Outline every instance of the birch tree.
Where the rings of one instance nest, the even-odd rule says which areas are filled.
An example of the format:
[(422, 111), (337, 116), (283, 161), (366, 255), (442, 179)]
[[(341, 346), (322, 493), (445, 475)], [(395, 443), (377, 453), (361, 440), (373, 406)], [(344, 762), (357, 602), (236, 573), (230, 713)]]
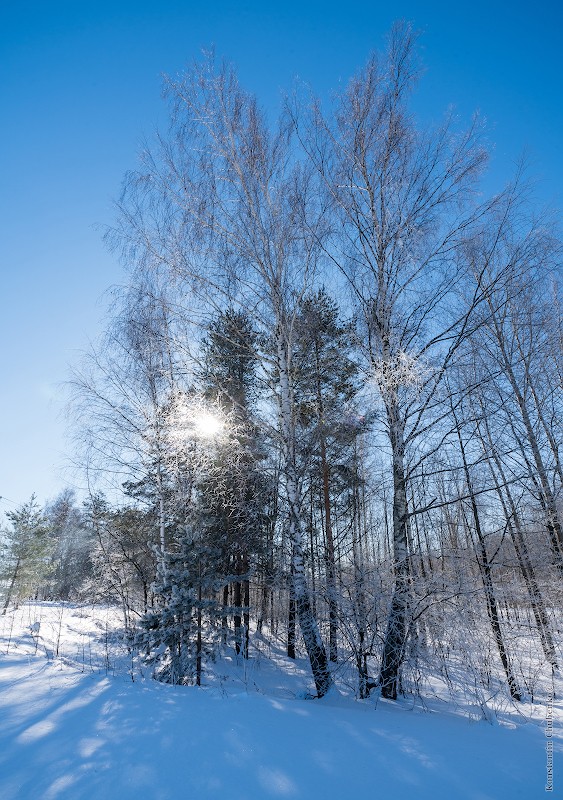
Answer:
[(174, 397), (188, 385), (192, 366), (189, 357), (183, 352), (181, 371), (178, 364), (180, 335), (175, 335), (170, 307), (164, 293), (148, 275), (144, 279), (134, 283), (118, 300), (114, 307), (114, 318), (101, 342), (84, 355), (80, 368), (75, 371), (72, 383), (74, 415), (81, 421), (77, 441), (91, 494), (99, 490), (100, 485), (107, 491), (125, 490), (132, 496), (142, 497), (143, 504), (154, 510), (161, 558), (166, 546), (166, 526), (174, 489), (172, 476), (176, 455), (172, 437)]
[(318, 695), (325, 695), (332, 683), (324, 646), (312, 608), (304, 561), (304, 543), (296, 453), (295, 417), (293, 403), (292, 359), (295, 321), (301, 298), (312, 284), (319, 254), (320, 218), (309, 168), (292, 153), (289, 127), (282, 118), (273, 134), (254, 97), (243, 91), (231, 66), (216, 66), (211, 56), (178, 79), (166, 81), (173, 111), (169, 135), (161, 137), (155, 151), (145, 151), (141, 170), (129, 177), (121, 206), (122, 211), (115, 235), (126, 255), (145, 269), (161, 270), (182, 285), (184, 293), (197, 295), (205, 308), (243, 304), (259, 333), (273, 341), (273, 356), (262, 355), (277, 401), (277, 418), (289, 536), (291, 542), (293, 584), (298, 616)]
[[(521, 307), (530, 309), (530, 300), (520, 291), (513, 297), (508, 297), (502, 304), (489, 299), (490, 310), (487, 328), (490, 343), (494, 343), (494, 358), (506, 383), (517, 416), (511, 419), (512, 425), (518, 417), (523, 432), (517, 436), (524, 462), (528, 465), (545, 521), (546, 530), (552, 547), (553, 562), (563, 575), (563, 524), (557, 502), (557, 494), (562, 487), (557, 434), (557, 412), (554, 417), (554, 424), (547, 424), (546, 414), (550, 407), (539, 399), (539, 383), (533, 369), (535, 349), (540, 332), (534, 332), (526, 343), (526, 326), (521, 324), (521, 318), (527, 314)], [(530, 279), (528, 248), (521, 243), (525, 253), (512, 253), (512, 259), (526, 257), (527, 273)], [(534, 253), (543, 260), (548, 254), (544, 247), (540, 254)], [(547, 443), (542, 448), (542, 439)]]
[(409, 99), (418, 77), (416, 37), (409, 25), (399, 24), (393, 28), (385, 55), (372, 57), (363, 71), (353, 78), (339, 100), (334, 123), (327, 119), (316, 101), (306, 123), (300, 123), (300, 110), (295, 111), (303, 145), (315, 164), (334, 213), (334, 234), (326, 251), (347, 282), (362, 328), (363, 351), (383, 408), (393, 482), (393, 563), (395, 582), (383, 648), (379, 680), (383, 696), (394, 699), (397, 695), (409, 624), (409, 561), (408, 532), (409, 510), (407, 500), (409, 453), (415, 446), (427, 449), (437, 445), (430, 432), (441, 413), (439, 391), (446, 371), (470, 325), (470, 310), (480, 301), (480, 289), (464, 309), (456, 296), (465, 271), (461, 253), (477, 221), (490, 211), (491, 202), (478, 206), (473, 199), (476, 186), (487, 160), (480, 122), (476, 117), (467, 129), (460, 131), (452, 111), (438, 127), (419, 128), (409, 110)]

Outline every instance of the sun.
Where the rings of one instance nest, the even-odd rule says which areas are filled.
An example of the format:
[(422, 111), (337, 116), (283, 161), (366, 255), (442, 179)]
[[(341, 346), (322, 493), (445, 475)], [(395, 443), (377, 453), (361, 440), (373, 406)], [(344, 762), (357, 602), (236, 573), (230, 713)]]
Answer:
[(212, 440), (220, 436), (227, 428), (227, 421), (219, 409), (215, 413), (215, 407), (201, 399), (194, 397), (190, 398), (183, 393), (178, 393), (172, 400), (168, 420), (168, 433), (172, 446), (181, 447), (197, 440)]
[(205, 412), (194, 415), (193, 424), (197, 435), (203, 438), (211, 438), (220, 433), (223, 427), (223, 422), (219, 419), (211, 414)]

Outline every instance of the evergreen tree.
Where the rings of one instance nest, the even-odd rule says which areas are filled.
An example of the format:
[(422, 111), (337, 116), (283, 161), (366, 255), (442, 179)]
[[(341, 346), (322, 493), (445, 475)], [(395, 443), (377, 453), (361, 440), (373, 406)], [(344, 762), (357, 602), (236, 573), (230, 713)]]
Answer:
[[(249, 320), (243, 315), (227, 309), (210, 327), (202, 348), (203, 362), (199, 377), (201, 391), (200, 408), (193, 416), (192, 441), (183, 442), (184, 455), (177, 458), (184, 476), (178, 476), (178, 493), (174, 507), (175, 518), (169, 534), (169, 540), (153, 589), (156, 599), (156, 607), (144, 616), (141, 627), (140, 640), (149, 661), (156, 663), (155, 674), (159, 679), (172, 683), (201, 682), (205, 659), (214, 653), (220, 639), (226, 640), (226, 626), (229, 615), (234, 619), (235, 651), (248, 658), (248, 637), (250, 617), (250, 576), (253, 563), (260, 551), (264, 524), (265, 482), (257, 467), (261, 455), (256, 427), (252, 419), (252, 404), (255, 393), (255, 339)], [(197, 414), (208, 415), (215, 425), (198, 425)]]
[(48, 521), (36, 502), (35, 495), (29, 501), (14, 511), (5, 513), (11, 523), (11, 528), (3, 532), (3, 552), (1, 576), (4, 584), (4, 601), (2, 613), (4, 615), (11, 601), (19, 602), (38, 593), (52, 568), (51, 556), (54, 548), (54, 543)]
[[(319, 522), (324, 538), (324, 558), (326, 593), (329, 610), (329, 658), (334, 662), (338, 660), (337, 643), (338, 608), (336, 579), (337, 575), (333, 513), (333, 505), (337, 496), (350, 482), (350, 463), (353, 453), (353, 444), (360, 428), (352, 405), (357, 391), (357, 366), (352, 357), (352, 327), (340, 323), (338, 306), (323, 289), (303, 300), (298, 319), (294, 361), (296, 402), (300, 431), (302, 469), (308, 478), (312, 502), (321, 512)], [(315, 514), (311, 513), (310, 526), (311, 553), (310, 558), (314, 579), (315, 556), (313, 522)]]
[(144, 616), (141, 622), (138, 641), (148, 663), (155, 664), (154, 676), (163, 682), (175, 684), (201, 684), (205, 658), (213, 654), (218, 638), (217, 620), (219, 613), (217, 598), (219, 583), (216, 567), (218, 558), (217, 550), (205, 543), (197, 526), (189, 523), (178, 527), (171, 546), (158, 566), (158, 576), (152, 588), (158, 604)]
[(258, 430), (253, 417), (253, 404), (256, 397), (256, 337), (248, 317), (243, 313), (228, 309), (211, 325), (203, 347), (203, 366), (201, 378), (205, 395), (221, 406), (227, 422), (228, 431), (218, 446), (214, 465), (200, 485), (201, 501), (205, 510), (204, 519), (206, 540), (218, 547), (222, 554), (224, 615), (232, 610), (234, 625), (236, 653), (248, 658), (248, 644), (250, 613), (250, 578), (252, 567), (264, 548), (265, 512), (267, 483), (259, 466), (264, 457), (260, 444)]
[(210, 326), (202, 345), (203, 357), (201, 380), (205, 395), (210, 398), (220, 400), (227, 411), (233, 414), (240, 422), (249, 421), (252, 404), (256, 396), (256, 371), (257, 365), (256, 336), (249, 318), (243, 312), (228, 309), (220, 314)]

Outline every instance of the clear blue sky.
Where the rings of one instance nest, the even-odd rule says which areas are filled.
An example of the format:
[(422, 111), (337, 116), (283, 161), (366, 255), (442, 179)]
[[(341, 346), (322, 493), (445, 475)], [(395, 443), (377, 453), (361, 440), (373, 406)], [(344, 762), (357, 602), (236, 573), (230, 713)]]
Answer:
[[(102, 328), (105, 311), (104, 291), (125, 279), (116, 260), (105, 251), (98, 227), (113, 222), (112, 199), (118, 195), (123, 172), (134, 167), (141, 143), (165, 118), (165, 107), (160, 97), (161, 73), (176, 73), (208, 45), (237, 64), (242, 82), (272, 108), (281, 92), (297, 74), (322, 94), (348, 78), (382, 42), (394, 19), (407, 18), (423, 31), (423, 57), (427, 70), (416, 99), (419, 113), (436, 119), (451, 102), (467, 117), (477, 108), (488, 118), (495, 147), (491, 180), (500, 185), (525, 147), (532, 158), (541, 196), (561, 207), (563, 200), (563, 11), (558, 1), (465, 3), (399, 2), (257, 2), (253, 0), (230, 2), (76, 0), (72, 2), (4, 0), (0, 4), (1, 183), (0, 316), (0, 495), (19, 504), (35, 492), (41, 501), (55, 495), (65, 484), (64, 464), (69, 447), (65, 437), (62, 382), (68, 378), (68, 367)], [(0, 511), (15, 507), (0, 500)]]

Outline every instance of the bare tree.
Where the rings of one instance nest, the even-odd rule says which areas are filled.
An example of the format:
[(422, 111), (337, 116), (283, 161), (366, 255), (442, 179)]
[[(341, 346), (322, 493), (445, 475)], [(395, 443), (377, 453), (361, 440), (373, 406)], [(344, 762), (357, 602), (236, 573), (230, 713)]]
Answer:
[(161, 138), (156, 152), (145, 152), (142, 172), (131, 176), (123, 198), (121, 219), (116, 235), (127, 256), (135, 258), (141, 269), (160, 269), (183, 286), (183, 291), (200, 297), (204, 308), (244, 305), (259, 333), (272, 344), (263, 351), (264, 372), (268, 372), (278, 403), (278, 425), (292, 562), (293, 589), (301, 628), (319, 697), (325, 694), (332, 684), (326, 654), (312, 609), (305, 568), (293, 398), (292, 359), (295, 323), (301, 297), (311, 287), (319, 252), (320, 218), (309, 169), (292, 154), (289, 129), (282, 118), (276, 132), (272, 134), (254, 98), (241, 89), (231, 66), (216, 67), (211, 56), (180, 79), (167, 81), (167, 90), (174, 107), (169, 137)]
[(114, 317), (102, 341), (85, 354), (80, 368), (75, 371), (72, 382), (73, 397), (72, 410), (79, 422), (77, 443), (83, 466), (87, 473), (90, 492), (122, 490), (127, 484), (132, 492), (136, 486), (145, 485), (144, 502), (156, 510), (159, 547), (162, 558), (165, 550), (165, 532), (171, 494), (171, 476), (176, 458), (176, 448), (171, 446), (171, 428), (174, 424), (174, 397), (189, 385), (191, 362), (186, 352), (182, 352), (182, 368), (178, 364), (181, 336), (174, 329), (174, 320), (167, 297), (155, 281), (143, 280), (120, 295), (114, 307)]
[(524, 532), (524, 528), (510, 482), (507, 478), (500, 454), (491, 432), (491, 426), (484, 412), (478, 426), (486, 460), (490, 468), (496, 490), (506, 521), (506, 527), (513, 543), (521, 574), (527, 589), (530, 603), (535, 619), (544, 653), (549, 663), (558, 668), (556, 653), (544, 599), (536, 577), (534, 566), (530, 557), (529, 551)]
[(537, 498), (542, 511), (555, 565), (563, 573), (563, 527), (556, 497), (562, 486), (562, 473), (559, 453), (561, 397), (556, 368), (559, 345), (553, 309), (548, 307), (542, 295), (549, 290), (550, 278), (557, 275), (560, 265), (561, 245), (555, 234), (553, 221), (546, 212), (541, 219), (531, 213), (521, 195), (517, 213), (507, 218), (501, 234), (495, 229), (484, 227), (478, 239), (474, 239), (469, 255), (475, 285), (481, 285), (486, 300), (481, 311), (481, 325), (474, 349), (482, 374), (487, 374), (487, 396), (497, 408), (513, 441), (513, 460), (522, 475), (526, 475), (528, 491)]
[[(373, 56), (340, 99), (334, 126), (325, 120), (318, 104), (314, 104), (308, 127), (301, 126), (303, 144), (319, 172), (337, 221), (328, 253), (346, 279), (363, 328), (362, 348), (384, 408), (393, 479), (393, 557), (395, 582), (381, 664), (380, 683), (383, 696), (396, 699), (399, 684), (399, 671), (404, 655), (408, 629), (409, 583), (408, 506), (407, 500), (408, 450), (424, 435), (428, 440), (430, 427), (440, 418), (438, 391), (447, 368), (470, 326), (470, 311), (460, 306), (456, 296), (464, 274), (461, 252), (477, 221), (489, 212), (491, 203), (478, 207), (473, 201), (474, 186), (486, 162), (478, 118), (464, 131), (456, 130), (454, 115), (450, 112), (441, 126), (420, 131), (408, 111), (408, 100), (417, 78), (416, 36), (408, 24), (395, 25), (384, 57)], [(479, 291), (468, 305), (472, 308), (481, 300)]]

